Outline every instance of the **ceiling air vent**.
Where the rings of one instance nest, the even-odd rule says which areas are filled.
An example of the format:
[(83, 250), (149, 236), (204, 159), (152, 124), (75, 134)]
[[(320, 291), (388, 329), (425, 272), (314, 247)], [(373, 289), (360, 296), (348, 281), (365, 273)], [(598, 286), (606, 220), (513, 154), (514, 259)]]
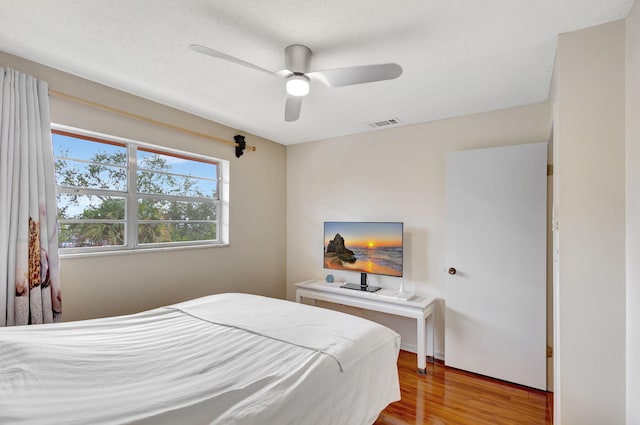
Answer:
[(379, 128), (391, 126), (395, 126), (400, 124), (400, 120), (396, 118), (392, 118), (390, 119), (373, 122), (368, 123), (368, 126), (372, 128)]

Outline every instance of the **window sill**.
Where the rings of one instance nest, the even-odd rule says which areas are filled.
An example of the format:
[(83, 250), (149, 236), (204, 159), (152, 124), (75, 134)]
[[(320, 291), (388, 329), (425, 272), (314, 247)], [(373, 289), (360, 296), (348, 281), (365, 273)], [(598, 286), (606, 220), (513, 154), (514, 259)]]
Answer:
[(121, 249), (105, 251), (84, 252), (66, 253), (60, 252), (59, 256), (61, 260), (89, 257), (140, 254), (174, 251), (217, 248), (224, 247), (229, 247), (230, 243), (222, 243), (218, 244), (206, 244), (183, 246), (152, 247), (147, 248), (127, 249)]

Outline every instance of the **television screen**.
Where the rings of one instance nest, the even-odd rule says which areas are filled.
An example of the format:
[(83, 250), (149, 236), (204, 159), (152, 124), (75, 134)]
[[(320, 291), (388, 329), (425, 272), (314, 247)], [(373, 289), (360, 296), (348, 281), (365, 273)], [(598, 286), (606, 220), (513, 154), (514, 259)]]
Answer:
[(324, 222), (324, 268), (329, 269), (352, 271), (391, 276), (402, 277), (403, 273), (403, 222)]

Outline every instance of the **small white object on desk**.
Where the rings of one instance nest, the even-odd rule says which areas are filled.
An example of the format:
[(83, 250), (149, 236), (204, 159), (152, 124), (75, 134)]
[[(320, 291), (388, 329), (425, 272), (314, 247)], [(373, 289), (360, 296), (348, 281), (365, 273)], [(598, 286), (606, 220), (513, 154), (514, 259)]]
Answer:
[(398, 294), (397, 298), (400, 300), (404, 300), (407, 301), (413, 299), (413, 298), (415, 295), (416, 294), (407, 293), (402, 291)]
[(409, 300), (415, 295), (410, 293), (405, 293), (404, 288), (404, 280), (401, 280), (401, 282), (398, 295), (398, 299), (403, 300)]
[[(312, 299), (314, 304), (316, 300), (324, 301), (376, 311), (415, 319), (417, 323), (417, 354), (418, 372), (426, 375), (426, 325), (427, 321), (431, 322), (431, 330), (435, 329), (434, 313), (435, 298), (430, 296), (408, 293), (384, 288), (375, 292), (371, 292), (341, 288), (342, 282), (336, 282), (316, 281), (312, 280), (296, 283), (296, 301), (301, 302), (303, 298)], [(431, 354), (434, 359), (434, 333), (432, 330), (432, 347)]]
[(412, 293), (403, 292), (384, 288), (373, 293), (378, 296), (386, 298), (390, 298), (403, 301), (408, 301), (412, 299), (416, 295)]

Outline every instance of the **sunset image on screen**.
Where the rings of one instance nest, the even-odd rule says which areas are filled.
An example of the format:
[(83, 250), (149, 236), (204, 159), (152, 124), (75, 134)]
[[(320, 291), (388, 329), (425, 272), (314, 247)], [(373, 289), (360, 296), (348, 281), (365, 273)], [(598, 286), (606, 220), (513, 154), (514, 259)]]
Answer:
[(324, 268), (355, 271), (394, 276), (402, 276), (403, 238), (403, 223), (399, 222), (325, 222), (324, 233)]

